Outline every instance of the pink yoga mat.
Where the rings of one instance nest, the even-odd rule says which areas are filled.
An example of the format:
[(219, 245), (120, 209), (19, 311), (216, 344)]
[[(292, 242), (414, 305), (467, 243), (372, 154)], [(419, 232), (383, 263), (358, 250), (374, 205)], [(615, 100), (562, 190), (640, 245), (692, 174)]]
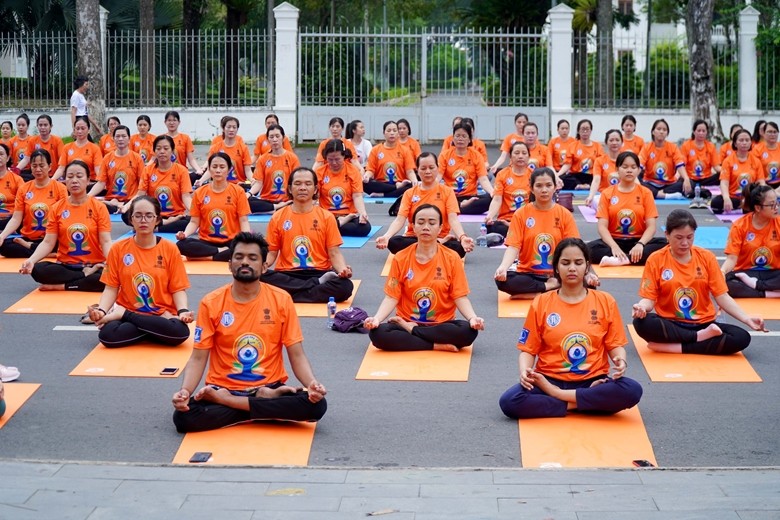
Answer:
[(719, 214), (714, 214), (715, 217), (722, 222), (730, 222), (728, 223), (734, 222), (745, 215), (741, 211), (735, 212)]
[(579, 205), (577, 208), (583, 216), (586, 222), (593, 223), (597, 223), (596, 212), (593, 208), (583, 205)]
[(465, 214), (459, 214), (458, 217), (460, 222), (465, 223), (481, 223), (485, 221), (486, 214), (473, 215)]

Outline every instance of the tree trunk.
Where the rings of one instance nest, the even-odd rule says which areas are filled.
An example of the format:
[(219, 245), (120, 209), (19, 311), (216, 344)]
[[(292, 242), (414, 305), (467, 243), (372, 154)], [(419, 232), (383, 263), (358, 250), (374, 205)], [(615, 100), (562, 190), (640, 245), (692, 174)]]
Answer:
[(597, 11), (597, 59), (598, 81), (598, 94), (596, 98), (597, 106), (605, 107), (614, 105), (614, 63), (612, 33), (613, 23), (613, 17), (612, 4), (611, 0), (598, 0)]
[(222, 102), (228, 105), (234, 105), (238, 104), (239, 85), (239, 47), (237, 30), (246, 22), (246, 14), (234, 8), (227, 6), (226, 22), (227, 32), (225, 38), (224, 74), (221, 89), (221, 94)]
[(588, 106), (588, 83), (587, 70), (588, 66), (587, 43), (587, 33), (579, 30), (574, 30), (574, 37), (575, 41), (574, 44), (575, 90), (576, 95), (575, 98), (581, 108)]
[[(103, 64), (99, 10), (99, 0), (76, 0), (76, 31), (79, 44), (77, 62), (78, 74), (85, 76), (89, 79), (90, 118), (101, 125), (105, 118), (106, 111), (105, 82)], [(95, 129), (98, 134), (104, 132), (102, 127)]]
[(183, 0), (183, 26), (185, 37), (185, 43), (183, 47), (183, 54), (181, 59), (182, 71), (181, 78), (188, 78), (183, 83), (183, 105), (199, 105), (198, 94), (201, 81), (200, 74), (200, 44), (198, 40), (198, 36), (202, 20), (206, 10), (207, 4), (206, 0)]
[(723, 136), (714, 84), (714, 67), (712, 47), (712, 28), (714, 0), (689, 0), (686, 15), (686, 24), (689, 58), (691, 93), (691, 108), (693, 119), (701, 119), (707, 122), (714, 138), (721, 141)]
[(156, 105), (156, 94), (155, 55), (154, 10), (154, 0), (139, 0), (139, 11), (140, 47), (140, 105), (146, 107)]

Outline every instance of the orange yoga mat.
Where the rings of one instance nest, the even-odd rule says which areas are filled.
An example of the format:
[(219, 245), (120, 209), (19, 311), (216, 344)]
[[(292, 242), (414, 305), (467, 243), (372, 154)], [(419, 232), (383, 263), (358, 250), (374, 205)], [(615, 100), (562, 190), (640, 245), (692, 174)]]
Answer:
[(10, 382), (12, 383), (4, 383), (6, 408), (5, 414), (0, 419), (0, 430), (10, 419), (37, 390), (42, 385), (38, 384)]
[(780, 319), (780, 299), (774, 298), (738, 298), (734, 300), (747, 314), (759, 316), (765, 319)]
[(599, 265), (594, 265), (593, 268), (597, 275), (601, 278), (641, 279), (644, 268), (644, 266), (631, 265), (603, 267)]
[(472, 351), (472, 346), (463, 348), (458, 352), (432, 351), (390, 352), (380, 350), (370, 344), (356, 376), (357, 380), (389, 380), (412, 381), (441, 381), (464, 382), (468, 381)]
[(385, 277), (389, 275), (389, 273), (393, 258), (394, 258), (394, 254), (390, 253), (392, 254), (388, 254), (388, 256), (382, 270), (381, 275)]
[(690, 354), (676, 354), (655, 352), (648, 349), (646, 341), (639, 336), (632, 325), (628, 325), (628, 329), (637, 351), (651, 380), (655, 382), (761, 382), (762, 380), (742, 353), (725, 356), (713, 356)]
[(98, 303), (101, 293), (95, 292), (69, 291), (42, 291), (35, 289), (4, 311), (6, 313), (41, 314), (85, 314), (89, 305)]
[(21, 258), (10, 258), (0, 257), (0, 273), (14, 273), (18, 274), (21, 266), (25, 259)]
[(498, 317), (505, 318), (523, 318), (527, 316), (531, 304), (533, 300), (529, 299), (512, 300), (508, 294), (498, 290)]
[(211, 260), (185, 260), (184, 263), (186, 271), (188, 275), (223, 275), (227, 277), (231, 277), (231, 274), (228, 266), (228, 262), (219, 262)]
[[(299, 317), (327, 317), (327, 309), (325, 303), (295, 303), (296, 310)], [(351, 296), (345, 301), (337, 304), (337, 310), (342, 310), (350, 307), (362, 281), (353, 279), (353, 291)]]
[(610, 468), (633, 467), (633, 460), (646, 460), (657, 466), (654, 452), (637, 406), (610, 416), (599, 416), (571, 413), (562, 418), (522, 419), (518, 421), (522, 467), (527, 468)]
[(284, 465), (303, 466), (307, 465), (317, 423), (296, 423), (292, 422), (278, 423), (251, 422), (211, 431), (191, 433), (186, 434), (173, 460), (174, 464), (197, 465), (189, 462), (190, 457), (196, 452), (211, 452), (213, 457), (205, 464), (212, 465)]
[[(193, 348), (193, 341), (191, 337), (181, 345), (174, 347), (146, 343), (120, 348), (106, 348), (103, 344), (99, 344), (70, 372), (71, 376), (126, 377), (151, 377), (166, 378), (179, 377), (191, 355)], [(167, 367), (174, 367), (180, 370), (174, 375), (161, 375), (160, 371)], [(194, 324), (190, 324), (190, 329), (194, 329)]]

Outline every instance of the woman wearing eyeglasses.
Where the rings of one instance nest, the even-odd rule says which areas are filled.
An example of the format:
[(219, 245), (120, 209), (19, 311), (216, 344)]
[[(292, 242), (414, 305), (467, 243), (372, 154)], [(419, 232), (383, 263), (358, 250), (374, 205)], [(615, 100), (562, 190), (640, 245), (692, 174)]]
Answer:
[(770, 186), (753, 183), (746, 188), (743, 195), (744, 206), (748, 213), (732, 224), (725, 250), (726, 258), (721, 268), (726, 278), (729, 294), (736, 298), (780, 298), (780, 219), (777, 214), (777, 196)]
[(194, 315), (188, 308), (186, 289), (190, 286), (181, 256), (176, 246), (171, 241), (154, 236), (154, 229), (161, 221), (161, 207), (157, 198), (142, 196), (133, 200), (128, 210), (135, 235), (116, 243), (109, 253), (101, 280), (106, 285), (98, 304), (88, 308), (89, 319), (100, 329), (99, 339), (108, 348), (124, 347), (142, 342), (151, 342), (168, 346), (176, 346), (187, 340), (191, 334), (187, 324), (193, 321)]

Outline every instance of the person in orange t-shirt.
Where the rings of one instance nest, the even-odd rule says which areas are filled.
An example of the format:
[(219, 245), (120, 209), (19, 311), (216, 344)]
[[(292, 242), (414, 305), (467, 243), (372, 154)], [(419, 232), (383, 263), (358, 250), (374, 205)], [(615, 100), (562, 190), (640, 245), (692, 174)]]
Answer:
[(645, 266), (639, 291), (640, 301), (633, 305), (633, 323), (638, 335), (648, 342), (648, 348), (657, 352), (720, 355), (732, 354), (745, 349), (750, 343), (751, 338), (747, 331), (737, 326), (722, 322), (715, 322), (716, 314), (712, 298), (722, 310), (754, 330), (765, 331), (764, 319), (747, 315), (731, 297), (723, 274), (719, 268), (714, 254), (709, 250), (693, 245), (697, 222), (688, 210), (675, 209), (668, 215), (666, 222), (666, 235), (669, 245), (650, 256)]
[(418, 140), (411, 136), (411, 127), (409, 121), (406, 119), (402, 118), (397, 120), (398, 136), (398, 142), (409, 150), (413, 161), (416, 161), (417, 157), (422, 153), (422, 150)]
[[(514, 118), (515, 132), (506, 135), (500, 148), (501, 154), (497, 160), (489, 168), (490, 173), (495, 174), (508, 158), (510, 158), (512, 146), (517, 142), (524, 142), (523, 131), (524, 127), (528, 122), (528, 116), (524, 113), (517, 113)], [(552, 159), (548, 157), (548, 162)]]
[(136, 195), (145, 166), (141, 156), (129, 149), (130, 137), (130, 129), (122, 124), (114, 127), (114, 135), (112, 139), (115, 149), (104, 156), (97, 180), (91, 189), (88, 195), (97, 197), (104, 192), (103, 201), (108, 210), (112, 214), (119, 212), (128, 207), (130, 202)]
[[(190, 259), (210, 259), (216, 261), (229, 261), (229, 243), (240, 231), (250, 232), (248, 217), (250, 210), (243, 188), (226, 180), (232, 165), (229, 155), (223, 152), (218, 152), (208, 157), (208, 166), (212, 182), (200, 188), (195, 192), (190, 208), (191, 217), (186, 229), (177, 233), (177, 246), (181, 254)], [(192, 237), (197, 231), (197, 237)]]
[(510, 165), (496, 174), (493, 197), (485, 219), (488, 233), (498, 233), (505, 238), (509, 229), (509, 223), (513, 214), (527, 203), (531, 192), (530, 177), (533, 172), (529, 167), (529, 156), (528, 147), (524, 141), (517, 141), (510, 147)]
[(363, 182), (359, 171), (353, 164), (346, 162), (348, 153), (341, 140), (335, 139), (329, 141), (322, 151), (327, 163), (316, 172), (319, 179), (319, 205), (332, 213), (336, 218), (339, 231), (342, 236), (349, 236), (364, 237), (370, 235), (371, 229), (363, 198)]
[(719, 149), (720, 157), (720, 161), (721, 165), (726, 158), (733, 153), (732, 142), (734, 136), (736, 132), (743, 129), (742, 125), (738, 124), (733, 124), (730, 128), (728, 140), (721, 144)]
[[(267, 132), (258, 136), (256, 140), (252, 159), (254, 164), (256, 164), (262, 155), (269, 153), (273, 149), (269, 139), (268, 132), (271, 126), (275, 126), (281, 128), (278, 117), (274, 114), (268, 114), (265, 119), (265, 125)], [(292, 153), (293, 151), (289, 138), (283, 134), (282, 148)]]
[[(232, 243), (229, 265), (233, 278), (232, 283), (212, 291), (201, 300), (194, 337), (194, 349), (185, 369), (181, 389), (171, 397), (174, 408), (173, 422), (180, 433), (211, 430), (253, 420), (318, 421), (327, 411), (326, 388), (316, 380), (302, 345), (303, 337), (294, 304), (287, 292), (258, 281), (263, 274), (269, 246), (260, 234), (241, 232)], [(288, 378), (283, 359), (283, 349), (287, 354), (289, 364), (302, 387), (287, 385)], [(205, 371), (205, 386), (196, 392)]]
[[(28, 133), (30, 121), (28, 115), (24, 113), (16, 118), (17, 130), (17, 135), (12, 138), (10, 145), (13, 168), (20, 170), (26, 169), (29, 160), (29, 156), (33, 150), (32, 146), (33, 140), (33, 136)], [(25, 167), (20, 168), (20, 164)]]
[[(693, 125), (693, 130), (691, 138), (683, 143), (680, 149), (685, 161), (685, 168), (692, 185), (707, 186), (717, 186), (719, 183), (721, 168), (720, 156), (712, 142), (708, 140), (709, 136), (709, 124), (703, 120), (696, 120)], [(704, 199), (710, 199), (713, 193), (702, 187), (700, 196)], [(687, 194), (687, 198), (695, 198), (694, 190)]]
[[(227, 178), (228, 182), (241, 184), (248, 188), (252, 181), (252, 176), (251, 167), (253, 163), (249, 150), (244, 141), (237, 136), (237, 132), (239, 127), (239, 122), (237, 118), (230, 116), (222, 117), (221, 123), (223, 131), (223, 139), (212, 144), (209, 150), (209, 157), (218, 152), (223, 152), (230, 156), (233, 166), (228, 174)], [(208, 166), (206, 166), (204, 174), (196, 184), (200, 186), (206, 183), (210, 178)]]
[(753, 149), (753, 154), (761, 161), (765, 182), (774, 189), (780, 188), (780, 146), (778, 146), (778, 139), (780, 132), (776, 123), (771, 121), (766, 124), (764, 137), (764, 141)]
[(164, 123), (167, 129), (166, 135), (170, 136), (175, 142), (173, 161), (181, 164), (192, 169), (191, 182), (196, 182), (201, 168), (195, 156), (195, 149), (192, 140), (188, 134), (178, 131), (181, 121), (179, 111), (171, 110), (165, 113), (164, 119)]
[(597, 211), (597, 227), (600, 238), (588, 243), (590, 261), (605, 266), (613, 266), (633, 264), (644, 265), (649, 255), (666, 245), (666, 240), (654, 237), (658, 215), (657, 207), (650, 190), (636, 182), (640, 171), (638, 157), (632, 152), (623, 152), (618, 155), (617, 161), (619, 176), (619, 183), (609, 187), (602, 192)]
[(651, 190), (656, 198), (666, 198), (675, 199), (682, 198), (693, 190), (691, 182), (685, 169), (685, 159), (675, 144), (666, 140), (669, 130), (667, 122), (663, 118), (655, 121), (652, 127), (652, 140), (645, 145), (639, 155), (640, 162), (643, 172), (641, 180), (643, 185)]
[(635, 134), (637, 122), (633, 115), (628, 114), (623, 117), (621, 121), (623, 144), (620, 151), (632, 151), (636, 154), (639, 155), (645, 144), (644, 140)]
[(363, 191), (371, 196), (379, 196), (391, 198), (400, 197), (405, 191), (409, 189), (416, 180), (414, 159), (409, 149), (398, 142), (398, 129), (395, 121), (386, 121), (383, 126), (383, 131), (385, 139), (384, 143), (375, 145), (370, 152), (363, 177)]
[[(556, 247), (553, 257), (554, 272), (561, 289), (538, 295), (533, 301), (517, 343), (519, 352), (519, 382), (504, 392), (498, 403), (505, 415), (513, 419), (545, 417), (564, 417), (570, 409), (585, 413), (613, 414), (632, 407), (640, 401), (643, 392), (640, 383), (624, 376), (627, 367), (625, 346), (628, 341), (616, 301), (609, 293), (587, 289), (584, 282), (590, 266), (586, 244), (580, 238), (566, 238)], [(610, 376), (610, 360), (614, 366), (615, 372)]]
[(78, 160), (88, 165), (89, 170), (89, 178), (90, 182), (95, 182), (102, 163), (102, 153), (99, 146), (89, 141), (89, 122), (87, 116), (78, 116), (76, 119), (73, 132), (75, 137), (74, 141), (65, 145), (60, 156), (58, 168), (52, 176), (53, 180), (58, 180), (64, 175), (66, 166), (72, 162)]
[[(481, 155), (470, 145), (472, 138), (472, 128), (464, 122), (460, 122), (453, 127), (453, 147), (446, 149), (439, 157), (439, 169), (444, 183), (453, 188), (458, 199), (462, 214), (481, 214), (486, 212), (493, 196), (493, 187), (490, 183)], [(477, 190), (477, 183), (481, 186), (485, 193), (480, 195)]]
[(25, 182), (21, 177), (10, 170), (11, 160), (8, 146), (4, 144), (0, 144), (0, 232), (6, 228), (15, 212), (17, 193), (20, 188)]
[(578, 140), (569, 137), (570, 128), (569, 121), (562, 119), (557, 122), (557, 129), (558, 135), (551, 138), (547, 144), (548, 152), (548, 162), (555, 171), (559, 172), (570, 156)]
[(569, 190), (580, 189), (589, 189), (593, 179), (593, 172), (595, 164), (603, 154), (602, 144), (591, 140), (592, 124), (590, 120), (584, 119), (577, 123), (577, 132), (576, 143), (571, 149), (571, 153), (566, 159), (558, 174), (563, 184), (563, 189)]
[(533, 170), (540, 167), (550, 167), (553, 165), (549, 161), (550, 155), (547, 147), (538, 141), (538, 126), (532, 122), (524, 124), (523, 134), (525, 143), (529, 152), (529, 156), (528, 169)]
[(120, 119), (116, 116), (112, 116), (107, 119), (107, 124), (108, 132), (101, 137), (99, 141), (99, 146), (104, 156), (116, 149), (113, 137), (114, 131), (121, 123)]
[(270, 151), (265, 153), (257, 160), (251, 187), (248, 193), (250, 207), (253, 214), (271, 213), (291, 203), (287, 196), (286, 187), (290, 173), (300, 166), (300, 161), (294, 153), (283, 148), (284, 130), (281, 126), (272, 123), (267, 129), (266, 135), (271, 147)]
[(340, 139), (351, 153), (352, 162), (362, 173), (363, 167), (359, 161), (357, 152), (351, 140), (346, 138), (342, 135), (345, 128), (344, 120), (339, 117), (332, 117), (329, 122), (329, 127), (330, 137), (320, 142), (312, 169), (314, 171), (318, 170), (325, 162), (322, 152), (328, 141), (332, 139)]
[[(87, 194), (88, 174), (88, 166), (80, 160), (69, 163), (65, 170), (65, 182), (70, 196), (55, 203), (49, 213), (49, 220), (43, 241), (29, 258), (23, 262), (20, 270), (21, 274), (31, 274), (34, 280), (41, 284), (40, 290), (69, 290), (95, 292), (103, 291), (104, 285), (100, 280), (106, 257), (111, 247), (111, 225), (108, 211), (103, 204)], [(56, 262), (42, 261), (57, 247)]]
[[(49, 212), (55, 203), (67, 197), (67, 190), (63, 184), (52, 180), (49, 176), (51, 161), (47, 150), (35, 150), (31, 157), (31, 168), (34, 177), (32, 181), (23, 184), (16, 193), (14, 212), (4, 230), (0, 234), (0, 255), (9, 258), (28, 258), (40, 244), (45, 236)], [(8, 238), (18, 230), (22, 237)]]
[[(31, 153), (39, 149), (43, 149), (47, 151), (51, 158), (52, 164), (59, 164), (59, 158), (64, 152), (64, 144), (62, 139), (58, 136), (51, 133), (52, 129), (52, 120), (50, 116), (46, 114), (42, 114), (37, 119), (36, 124), (38, 131), (38, 135), (32, 137), (31, 148)], [(25, 180), (32, 180), (32, 173), (27, 174), (30, 170), (30, 162), (26, 160), (22, 175)]]
[[(498, 289), (509, 294), (513, 298), (529, 299), (540, 293), (555, 289), (560, 286), (559, 282), (553, 275), (552, 254), (557, 244), (566, 237), (579, 237), (580, 235), (571, 212), (554, 202), (553, 197), (555, 190), (555, 173), (549, 168), (539, 168), (532, 173), (530, 182), (533, 196), (530, 202), (522, 207), (513, 214), (505, 242), (507, 248), (494, 276)], [(598, 277), (590, 271), (587, 278), (590, 286), (598, 286)]]
[[(376, 239), (376, 249), (386, 249), (395, 254), (417, 242), (417, 238), (414, 233), (412, 216), (417, 207), (423, 204), (430, 204), (436, 206), (446, 218), (443, 223), (437, 240), (443, 245), (455, 251), (461, 258), (465, 257), (466, 253), (472, 251), (474, 246), (473, 240), (466, 234), (458, 218), (459, 210), (458, 203), (453, 190), (439, 181), (438, 163), (436, 155), (430, 152), (422, 152), (417, 159), (417, 169), (421, 182), (406, 192), (402, 196), (397, 215), (384, 234)], [(395, 236), (406, 224), (407, 229), (402, 236)]]
[(744, 208), (749, 212), (732, 224), (725, 249), (726, 259), (721, 267), (726, 279), (729, 294), (735, 298), (780, 298), (780, 218), (777, 214), (777, 196), (770, 186), (755, 183), (748, 186), (744, 199)]
[(131, 149), (140, 155), (146, 164), (154, 157), (154, 144), (156, 137), (155, 135), (150, 133), (151, 123), (149, 116), (145, 115), (140, 115), (137, 119), (137, 125), (138, 133), (131, 136)]
[(269, 248), (267, 267), (276, 264), (275, 270), (266, 271), (260, 280), (285, 290), (291, 294), (296, 303), (326, 303), (331, 296), (338, 302), (347, 300), (353, 292), (352, 269), (346, 263), (340, 249), (343, 240), (339, 232), (335, 217), (325, 209), (314, 204), (319, 192), (317, 174), (306, 167), (299, 167), (290, 174), (287, 190), (293, 203), (273, 214), (267, 228), (267, 237)]
[(187, 323), (194, 321), (194, 315), (188, 308), (186, 289), (190, 286), (181, 256), (172, 242), (155, 236), (154, 228), (161, 220), (159, 201), (153, 197), (143, 196), (134, 199), (129, 208), (133, 225), (134, 235), (114, 244), (108, 254), (101, 281), (106, 285), (97, 305), (90, 306), (88, 310), (89, 319), (99, 328), (99, 339), (107, 348), (116, 348), (147, 342), (170, 346), (180, 345), (191, 336)]
[(4, 144), (10, 148), (14, 136), (13, 123), (10, 121), (3, 121), (0, 125), (0, 144)]
[(764, 171), (760, 159), (750, 152), (753, 144), (749, 130), (736, 131), (732, 144), (735, 153), (726, 158), (721, 167), (720, 179), (721, 195), (717, 195), (712, 198), (711, 205), (712, 212), (718, 214), (731, 211), (739, 208), (742, 202), (743, 190), (750, 184), (755, 182), (764, 183)]
[(591, 183), (589, 193), (585, 200), (585, 205), (597, 209), (599, 204), (600, 194), (609, 187), (618, 184), (619, 180), (619, 176), (616, 164), (617, 157), (621, 153), (622, 143), (622, 135), (618, 129), (611, 129), (606, 132), (605, 136), (606, 152), (596, 160), (593, 170), (593, 180)]
[[(438, 237), (444, 217), (438, 207), (426, 203), (417, 207), (412, 217), (417, 243), (399, 252), (393, 259), (385, 287), (385, 297), (374, 315), (365, 319), (364, 324), (373, 345), (379, 349), (395, 351), (440, 350), (455, 352), (474, 343), (479, 330), (484, 330), (484, 320), (477, 315), (468, 298), (469, 288), (463, 263), (455, 252), (439, 244)], [(455, 320), (455, 308), (467, 319)], [(382, 324), (394, 309), (396, 315)]]

